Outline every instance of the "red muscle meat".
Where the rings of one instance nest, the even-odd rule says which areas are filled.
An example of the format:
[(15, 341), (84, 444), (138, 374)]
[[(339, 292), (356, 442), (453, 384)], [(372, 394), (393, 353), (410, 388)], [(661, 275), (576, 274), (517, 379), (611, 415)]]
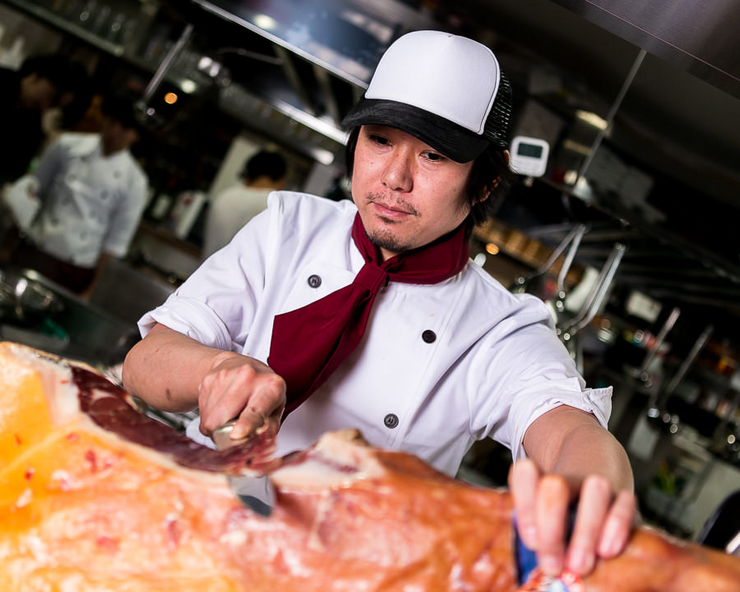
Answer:
[[(281, 459), (270, 459), (271, 443), (266, 435), (225, 453), (198, 446), (170, 428), (141, 414), (124, 392), (87, 367), (17, 345), (0, 343), (0, 570), (3, 592), (57, 591), (310, 592), (433, 591), (510, 592), (517, 590), (512, 552), (511, 503), (506, 491), (479, 488), (448, 478), (411, 455), (372, 448), (353, 430), (328, 433), (309, 449)], [(638, 528), (622, 557), (600, 563), (584, 583), (588, 592), (740, 592), (740, 559), (676, 540), (652, 530)], [(277, 505), (268, 519), (243, 507), (230, 489), (225, 475), (268, 473), (277, 490)]]

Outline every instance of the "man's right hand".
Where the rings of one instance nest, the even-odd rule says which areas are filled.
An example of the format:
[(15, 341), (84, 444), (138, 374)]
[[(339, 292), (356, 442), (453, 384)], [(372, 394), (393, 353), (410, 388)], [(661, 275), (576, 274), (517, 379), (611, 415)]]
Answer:
[(252, 358), (231, 352), (224, 352), (215, 358), (212, 368), (205, 374), (198, 387), (198, 405), (200, 413), (200, 431), (206, 435), (210, 435), (212, 431), (229, 421), (236, 418), (236, 422), (230, 434), (232, 439), (238, 440), (250, 435), (259, 429), (267, 430), (271, 434), (277, 434), (286, 401), (286, 386), (284, 380), (265, 364)]
[(197, 406), (201, 415), (200, 429), (206, 435), (232, 419), (237, 419), (231, 434), (233, 439), (241, 439), (259, 429), (267, 430), (272, 434), (277, 433), (286, 401), (286, 382), (265, 364), (253, 358), (233, 352), (216, 349), (202, 344), (187, 336), (157, 323), (145, 337), (130, 350), (125, 359), (123, 369), (123, 380), (126, 390), (158, 409), (175, 412), (189, 411)]

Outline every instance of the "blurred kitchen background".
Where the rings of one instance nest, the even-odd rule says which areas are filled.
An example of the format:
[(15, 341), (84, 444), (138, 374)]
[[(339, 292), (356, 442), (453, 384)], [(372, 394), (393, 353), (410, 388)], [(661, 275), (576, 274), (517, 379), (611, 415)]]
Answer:
[[(0, 65), (16, 68), (28, 54), (62, 52), (86, 63), (96, 89), (127, 87), (141, 92), (149, 131), (133, 149), (151, 183), (148, 206), (127, 259), (109, 263), (103, 281), (86, 302), (30, 273), (25, 277), (25, 300), (2, 312), (0, 336), (80, 359), (102, 368), (116, 365), (138, 337), (135, 321), (184, 281), (200, 262), (204, 219), (211, 198), (234, 183), (245, 159), (263, 147), (278, 149), (289, 159), (289, 188), (337, 199), (347, 199), (349, 188), (343, 164), (345, 135), (338, 122), (364, 89), (381, 53), (399, 35), (415, 29), (440, 29), (473, 37), (493, 48), (514, 87), (514, 135), (545, 140), (550, 148), (545, 173), (536, 177), (520, 176), (494, 221), (474, 233), (474, 260), (512, 290), (535, 293), (549, 304), (562, 339), (592, 386), (614, 385), (612, 430), (631, 453), (644, 518), (681, 537), (701, 539), (703, 526), (727, 494), (740, 489), (740, 215), (740, 35), (740, 4), (731, 0), (659, 2), (646, 7), (623, 0), (455, 0), (1, 0), (0, 5)], [(509, 453), (489, 441), (471, 449), (460, 477), (487, 485), (504, 485)]]

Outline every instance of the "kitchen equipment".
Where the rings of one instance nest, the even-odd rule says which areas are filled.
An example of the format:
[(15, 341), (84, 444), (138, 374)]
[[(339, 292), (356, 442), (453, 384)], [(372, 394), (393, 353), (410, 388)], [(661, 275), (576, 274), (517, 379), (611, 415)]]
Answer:
[(740, 489), (728, 495), (713, 512), (707, 520), (697, 538), (697, 542), (710, 547), (723, 550), (729, 554), (740, 555)]
[(0, 320), (26, 325), (35, 324), (62, 311), (63, 305), (60, 299), (50, 289), (20, 273), (0, 271)]
[[(269, 517), (275, 504), (275, 492), (274, 487), (266, 475), (258, 477), (252, 476), (235, 476), (229, 475), (228, 478), (231, 488), (245, 506), (261, 516)], [(231, 439), (230, 434), (236, 420), (232, 420), (213, 431), (211, 436), (217, 450), (223, 450), (246, 442), (251, 436), (238, 440)]]
[(532, 177), (538, 177), (543, 176), (547, 168), (547, 162), (549, 151), (549, 143), (543, 139), (524, 136), (516, 136), (512, 142), (512, 147), (510, 153), (510, 167), (516, 174)]

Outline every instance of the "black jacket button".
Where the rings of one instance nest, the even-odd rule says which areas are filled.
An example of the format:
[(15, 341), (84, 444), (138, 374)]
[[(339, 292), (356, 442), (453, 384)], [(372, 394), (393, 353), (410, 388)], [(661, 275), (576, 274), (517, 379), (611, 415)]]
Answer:
[(436, 335), (434, 331), (430, 330), (425, 330), (422, 334), (422, 338), (424, 342), (429, 343), (433, 343), (436, 339)]
[(398, 426), (399, 420), (397, 416), (392, 413), (388, 413), (384, 418), (384, 424), (387, 428), (392, 429)]
[(321, 277), (317, 275), (313, 274), (309, 276), (308, 281), (308, 285), (313, 288), (317, 288), (321, 285), (322, 281)]

